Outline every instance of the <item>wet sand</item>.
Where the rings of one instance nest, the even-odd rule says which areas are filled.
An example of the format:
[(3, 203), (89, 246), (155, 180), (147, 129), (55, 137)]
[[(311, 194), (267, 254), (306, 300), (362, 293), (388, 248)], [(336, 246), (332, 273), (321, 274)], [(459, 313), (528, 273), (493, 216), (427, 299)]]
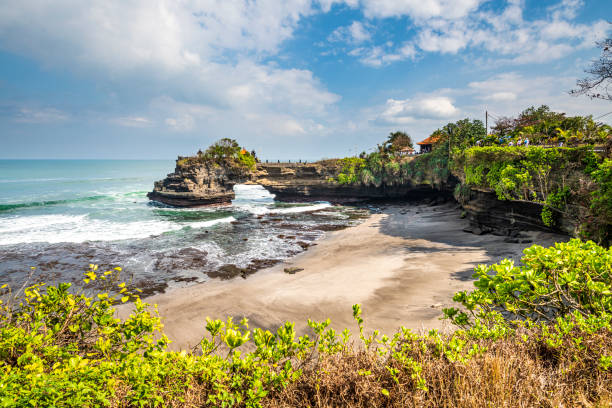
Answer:
[[(176, 289), (147, 298), (147, 302), (158, 305), (165, 332), (172, 341), (172, 349), (188, 349), (197, 344), (204, 334), (205, 318), (248, 317), (251, 326), (274, 330), (286, 320), (295, 322), (297, 331), (301, 334), (307, 330), (307, 318), (318, 320), (331, 319), (333, 327), (341, 330), (346, 327), (355, 330), (351, 306), (356, 303), (362, 304), (366, 326), (391, 335), (400, 325), (417, 330), (449, 329), (447, 323), (439, 320), (442, 308), (452, 306), (452, 295), (457, 291), (472, 288), (471, 278), (473, 267), (478, 264), (496, 262), (505, 257), (520, 259), (522, 250), (533, 243), (506, 243), (503, 237), (491, 235), (479, 236), (464, 232), (467, 222), (459, 217), (460, 212), (453, 204), (432, 207), (423, 205), (388, 205), (358, 226), (328, 233), (307, 251), (275, 266), (260, 271), (245, 279), (238, 278), (227, 281), (215, 280), (185, 288)], [(532, 242), (545, 246), (569, 237), (542, 232), (526, 232)], [(304, 268), (295, 274), (284, 273), (284, 268)]]

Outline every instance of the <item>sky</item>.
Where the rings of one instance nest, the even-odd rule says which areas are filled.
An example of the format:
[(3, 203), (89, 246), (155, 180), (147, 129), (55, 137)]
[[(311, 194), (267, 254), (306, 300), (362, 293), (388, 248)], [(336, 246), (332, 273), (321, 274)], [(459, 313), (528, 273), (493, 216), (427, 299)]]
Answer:
[[(610, 36), (612, 9), (609, 0), (197, 0), (23, 0), (0, 8), (0, 158), (165, 159), (191, 154), (223, 137), (234, 138), (266, 160), (309, 160), (354, 155), (383, 141), (391, 131), (406, 131), (417, 142), (445, 124), (467, 117), (484, 120), (486, 110), (496, 117), (514, 116), (529, 106), (549, 105), (555, 111), (598, 117), (612, 111), (611, 102), (567, 95), (592, 61), (601, 54), (594, 42)], [(599, 119), (610, 123), (612, 115)]]

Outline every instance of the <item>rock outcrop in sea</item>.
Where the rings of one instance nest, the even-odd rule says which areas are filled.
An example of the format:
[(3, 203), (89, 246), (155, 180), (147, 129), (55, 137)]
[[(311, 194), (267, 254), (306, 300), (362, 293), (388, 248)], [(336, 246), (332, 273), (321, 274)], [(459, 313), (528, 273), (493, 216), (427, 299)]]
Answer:
[(233, 188), (235, 184), (244, 183), (252, 179), (249, 171), (237, 166), (225, 166), (212, 162), (200, 162), (179, 156), (174, 172), (167, 175), (165, 179), (155, 182), (153, 191), (148, 193), (148, 197), (152, 200), (178, 207), (190, 207), (229, 203), (234, 197)]

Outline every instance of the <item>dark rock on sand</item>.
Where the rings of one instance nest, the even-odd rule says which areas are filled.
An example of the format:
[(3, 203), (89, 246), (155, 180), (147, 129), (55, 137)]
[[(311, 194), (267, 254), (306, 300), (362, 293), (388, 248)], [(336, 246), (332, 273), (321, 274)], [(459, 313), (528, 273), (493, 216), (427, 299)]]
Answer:
[(292, 267), (286, 267), (288, 268), (284, 268), (284, 272), (288, 274), (294, 274), (296, 273), (304, 270), (304, 268)]

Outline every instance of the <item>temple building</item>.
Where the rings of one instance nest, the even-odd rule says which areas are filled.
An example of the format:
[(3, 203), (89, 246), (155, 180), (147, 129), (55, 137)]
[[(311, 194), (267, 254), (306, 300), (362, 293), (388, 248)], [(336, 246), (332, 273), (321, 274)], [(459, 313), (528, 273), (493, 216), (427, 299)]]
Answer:
[(439, 140), (439, 136), (437, 135), (432, 135), (422, 141), (417, 143), (420, 147), (420, 153), (427, 153), (432, 151), (434, 143), (435, 145)]

